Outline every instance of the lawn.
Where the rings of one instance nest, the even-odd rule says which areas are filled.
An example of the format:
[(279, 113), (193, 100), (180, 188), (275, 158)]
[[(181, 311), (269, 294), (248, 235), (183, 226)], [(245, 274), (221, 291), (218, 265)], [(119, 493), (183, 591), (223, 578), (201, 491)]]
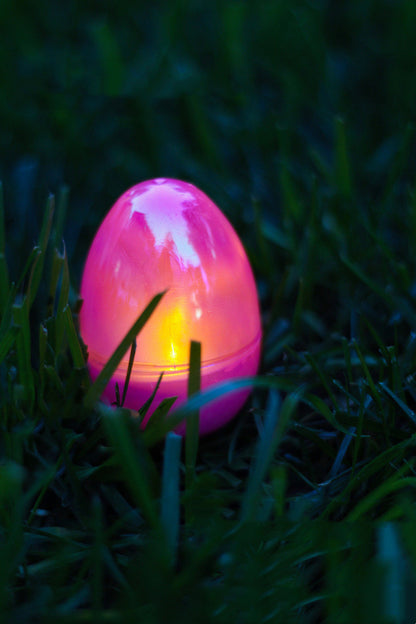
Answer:
[[(0, 4), (0, 564), (0, 620), (6, 622), (144, 622), (355, 624), (411, 624), (416, 621), (416, 255), (416, 148), (414, 118), (416, 95), (416, 3), (412, 0), (278, 0), (184, 0), (145, 2), (56, 3), (3, 0)], [(203, 190), (223, 210), (242, 240), (255, 275), (262, 317), (263, 339), (261, 363), (248, 403), (226, 427), (205, 437), (178, 438), (160, 418), (143, 432), (138, 413), (102, 404), (99, 385), (91, 383), (86, 366), (87, 350), (79, 335), (80, 283), (87, 252), (98, 226), (117, 198), (139, 181), (161, 176), (188, 180)], [(191, 399), (180, 414), (189, 420), (212, 396), (208, 391)], [(191, 362), (191, 377), (198, 379), (198, 358)], [(233, 389), (230, 383), (217, 390), (220, 396)]]

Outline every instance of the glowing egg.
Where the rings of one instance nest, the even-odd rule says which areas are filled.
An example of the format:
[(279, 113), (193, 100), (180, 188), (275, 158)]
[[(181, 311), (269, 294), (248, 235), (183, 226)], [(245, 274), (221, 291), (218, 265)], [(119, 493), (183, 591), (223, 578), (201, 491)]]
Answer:
[[(255, 374), (258, 368), (261, 338), (259, 307), (255, 281), (244, 249), (232, 226), (215, 204), (200, 190), (189, 183), (172, 179), (155, 179), (140, 183), (126, 191), (116, 202), (103, 221), (93, 241), (87, 258), (81, 285), (82, 308), (80, 314), (81, 336), (88, 347), (90, 375), (95, 379), (119, 343), (155, 294), (168, 290), (139, 335), (125, 406), (137, 411), (154, 391), (160, 372), (165, 373), (143, 426), (151, 416), (152, 412), (164, 398), (178, 396), (174, 408), (186, 401), (190, 340), (201, 341), (201, 389), (222, 381)], [(229, 393), (203, 407), (200, 414), (200, 433), (205, 434), (223, 425), (237, 413), (247, 398), (249, 389)], [(115, 384), (123, 390), (129, 358), (128, 352), (104, 391), (104, 397), (111, 402), (115, 400)], [(182, 424), (176, 430), (183, 434), (186, 425)]]

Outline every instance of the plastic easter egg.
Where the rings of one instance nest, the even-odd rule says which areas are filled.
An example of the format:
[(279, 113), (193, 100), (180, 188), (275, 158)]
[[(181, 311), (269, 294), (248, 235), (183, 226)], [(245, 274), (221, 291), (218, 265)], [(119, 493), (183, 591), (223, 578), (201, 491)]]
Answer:
[[(154, 179), (134, 185), (119, 198), (104, 219), (92, 243), (85, 265), (81, 287), (80, 331), (89, 353), (88, 365), (91, 376), (95, 379), (124, 336), (153, 297), (162, 290), (167, 292), (137, 338), (137, 346), (125, 406), (137, 411), (151, 395), (162, 370), (164, 374), (151, 408), (143, 422), (143, 427), (163, 398), (177, 396), (174, 408), (187, 400), (188, 365), (191, 340), (201, 341), (201, 385), (203, 389), (222, 381), (255, 374), (258, 368), (261, 342), (261, 326), (256, 286), (248, 259), (236, 232), (218, 207), (200, 190), (189, 183), (172, 179)], [(213, 431), (233, 418), (248, 397), (249, 389), (228, 393), (203, 407), (200, 414), (200, 435)], [(124, 386), (129, 356), (128, 352), (105, 389), (103, 398), (110, 402), (115, 401), (115, 385)], [(176, 431), (184, 434), (186, 425), (182, 423)]]

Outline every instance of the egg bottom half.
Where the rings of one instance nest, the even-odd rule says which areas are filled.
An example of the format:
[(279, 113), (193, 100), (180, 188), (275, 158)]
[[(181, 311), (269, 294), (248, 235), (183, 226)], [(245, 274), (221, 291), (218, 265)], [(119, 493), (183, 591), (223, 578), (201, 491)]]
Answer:
[[(163, 371), (163, 378), (150, 407), (141, 425), (144, 429), (155, 410), (165, 398), (178, 397), (167, 416), (174, 414), (177, 409), (186, 402), (188, 389), (188, 366), (166, 367), (146, 365), (140, 365), (135, 362), (133, 366), (124, 405), (131, 410), (138, 411), (154, 392), (159, 376)], [(222, 382), (255, 375), (258, 369), (260, 355), (261, 337), (260, 333), (251, 343), (232, 355), (201, 363), (201, 391)], [(223, 426), (233, 418), (241, 408), (252, 390), (249, 386), (227, 392), (203, 406), (200, 411), (199, 431), (200, 435), (205, 435)], [(127, 372), (127, 362), (122, 362), (105, 388), (102, 399), (110, 404), (115, 402), (117, 384), (122, 395)], [(105, 363), (96, 354), (90, 353), (88, 367), (93, 382), (97, 377)], [(186, 422), (182, 421), (174, 430), (177, 434), (184, 435), (186, 431)]]

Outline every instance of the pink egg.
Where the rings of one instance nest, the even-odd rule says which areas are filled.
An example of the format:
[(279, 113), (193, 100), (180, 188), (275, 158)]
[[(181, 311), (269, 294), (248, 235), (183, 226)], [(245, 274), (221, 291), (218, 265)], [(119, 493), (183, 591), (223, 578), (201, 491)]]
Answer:
[[(163, 398), (177, 396), (174, 409), (187, 400), (188, 363), (191, 340), (201, 341), (201, 389), (223, 381), (255, 374), (258, 369), (261, 341), (261, 326), (256, 286), (246, 253), (233, 227), (215, 204), (200, 190), (191, 184), (179, 180), (159, 178), (140, 183), (127, 190), (116, 202), (103, 221), (93, 241), (86, 262), (81, 285), (82, 308), (80, 314), (80, 331), (89, 352), (88, 364), (91, 377), (95, 379), (124, 336), (153, 297), (162, 290), (167, 292), (137, 338), (137, 346), (125, 406), (137, 411), (153, 392), (160, 374), (165, 373), (150, 410), (143, 422), (143, 427)], [(200, 414), (200, 435), (216, 430), (233, 418), (248, 397), (249, 389), (228, 393), (203, 407)], [(123, 391), (129, 356), (128, 351), (106, 388), (102, 399), (114, 402), (116, 381)], [(182, 423), (175, 431), (184, 434), (186, 425)]]

